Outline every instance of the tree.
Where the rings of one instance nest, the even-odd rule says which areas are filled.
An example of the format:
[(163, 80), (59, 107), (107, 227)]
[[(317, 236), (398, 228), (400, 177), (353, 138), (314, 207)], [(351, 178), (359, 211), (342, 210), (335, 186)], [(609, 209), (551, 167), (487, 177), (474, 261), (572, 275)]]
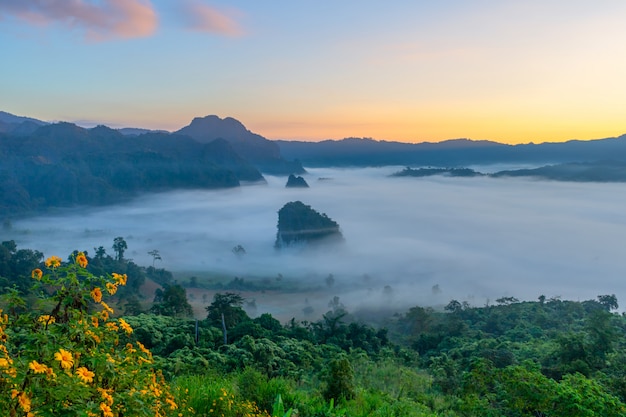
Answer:
[(243, 321), (249, 319), (247, 314), (242, 307), (245, 300), (242, 296), (236, 293), (226, 292), (228, 293), (216, 293), (212, 303), (205, 308), (208, 313), (207, 318), (213, 325), (221, 326), (223, 314), (225, 325), (229, 328), (231, 328)]
[(232, 252), (235, 256), (240, 257), (244, 256), (246, 253), (246, 252), (245, 248), (241, 245), (239, 244), (232, 248)]
[(323, 394), (326, 400), (330, 401), (332, 398), (336, 401), (343, 400), (348, 400), (354, 398), (355, 394), (355, 385), (353, 368), (349, 360), (345, 355), (342, 355), (335, 359), (331, 360), (328, 366), (328, 371), (326, 381), (326, 388)]
[(161, 255), (160, 257), (159, 251), (155, 249), (156, 250), (149, 251), (148, 254), (153, 257), (153, 262), (152, 266), (154, 267), (155, 261), (158, 260), (162, 260)]
[(617, 298), (614, 293), (610, 295), (601, 295), (597, 296), (598, 300), (599, 303), (608, 311), (615, 310), (619, 308)]
[(191, 306), (188, 302), (186, 292), (184, 288), (177, 284), (172, 285), (165, 285), (163, 290), (157, 289), (155, 292), (154, 304), (151, 310), (152, 311), (158, 314), (180, 317), (187, 317), (193, 315), (193, 310)]
[(123, 258), (125, 250), (128, 248), (126, 241), (121, 237), (117, 237), (114, 239), (114, 243), (112, 247), (113, 249), (116, 253), (116, 260), (121, 261), (125, 258)]

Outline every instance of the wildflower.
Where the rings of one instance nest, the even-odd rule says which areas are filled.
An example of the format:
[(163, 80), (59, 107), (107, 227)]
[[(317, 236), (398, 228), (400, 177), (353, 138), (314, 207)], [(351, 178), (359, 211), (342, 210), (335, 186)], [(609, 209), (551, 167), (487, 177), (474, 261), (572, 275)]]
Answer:
[(68, 369), (72, 368), (74, 363), (74, 359), (71, 353), (63, 349), (59, 349), (59, 351), (54, 354), (54, 356), (55, 360), (59, 361), (62, 368), (64, 369)]
[(86, 268), (88, 264), (88, 261), (84, 253), (83, 252), (79, 252), (76, 256), (76, 258), (75, 259), (77, 264), (83, 268)]
[(172, 410), (178, 409), (178, 407), (176, 403), (171, 399), (170, 398), (166, 398), (165, 401), (170, 407), (171, 411)]
[(101, 341), (100, 337), (90, 330), (87, 330), (85, 334), (91, 337), (95, 342), (99, 344)]
[(45, 324), (50, 324), (55, 323), (56, 320), (54, 316), (48, 315), (43, 315), (38, 318), (38, 320), (39, 322)]
[(114, 310), (108, 306), (105, 302), (101, 302), (102, 307), (103, 305), (104, 311), (105, 309), (108, 313), (113, 314), (114, 312)]
[(104, 403), (100, 403), (100, 405), (99, 407), (103, 413), (103, 417), (112, 417), (114, 416), (112, 412), (111, 408), (108, 404)]
[(100, 312), (101, 317), (103, 321), (107, 321), (109, 317), (109, 313), (107, 311), (104, 311)]
[(45, 364), (41, 364), (39, 363), (35, 360), (33, 360), (33, 361), (29, 363), (29, 368), (34, 371), (35, 375), (36, 374), (46, 373), (48, 368)]
[(57, 256), (52, 256), (47, 259), (46, 259), (44, 263), (47, 268), (57, 268), (57, 267), (61, 266), (61, 258)]
[(108, 322), (107, 324), (106, 322), (106, 326), (108, 330), (115, 331), (119, 330), (119, 328), (116, 323), (112, 322)]
[(8, 368), (12, 363), (12, 359), (0, 358), (0, 368)]
[(19, 394), (18, 398), (18, 402), (21, 407), (26, 413), (30, 412), (31, 406), (31, 401), (30, 399), (25, 392), (23, 392)]
[(102, 292), (100, 288), (99, 287), (95, 287), (90, 293), (91, 296), (96, 303), (100, 303), (102, 299)]
[(110, 283), (106, 283), (106, 288), (110, 295), (114, 295), (117, 291), (117, 285), (115, 284)]
[(140, 350), (150, 358), (152, 357), (152, 353), (146, 348), (145, 347), (141, 342), (137, 341), (136, 343)]
[(99, 326), (99, 321), (97, 317), (96, 316), (92, 316), (91, 318), (92, 322), (92, 325), (96, 328), (100, 327)]
[(93, 382), (93, 377), (95, 376), (94, 372), (89, 371), (86, 367), (80, 367), (76, 370), (76, 374), (83, 382), (87, 383), (89, 382)]
[(123, 319), (120, 318), (118, 321), (120, 326), (127, 334), (131, 334), (133, 331), (132, 327)]
[(98, 388), (98, 391), (101, 393), (102, 399), (107, 402), (109, 406), (113, 405), (114, 400), (110, 393), (112, 390), (110, 389)]
[(116, 283), (120, 285), (125, 286), (127, 281), (127, 276), (128, 275), (124, 274), (113, 273), (112, 276)]
[(32, 269), (31, 276), (34, 279), (40, 280), (42, 278), (43, 274), (42, 270), (38, 268), (37, 268), (33, 270)]

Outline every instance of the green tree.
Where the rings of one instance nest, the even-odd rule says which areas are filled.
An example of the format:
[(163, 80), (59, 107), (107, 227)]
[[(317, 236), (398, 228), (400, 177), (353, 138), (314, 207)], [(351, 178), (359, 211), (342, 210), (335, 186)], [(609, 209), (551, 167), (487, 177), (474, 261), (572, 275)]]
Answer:
[(156, 250), (149, 251), (148, 254), (153, 257), (153, 262), (152, 266), (154, 267), (156, 261), (158, 260), (162, 260), (162, 259), (158, 250), (154, 249)]
[(323, 394), (325, 399), (328, 401), (333, 400), (337, 401), (342, 400), (349, 400), (355, 397), (355, 391), (354, 370), (347, 356), (343, 355), (339, 357), (331, 360), (328, 365), (328, 369), (325, 380), (326, 384), (326, 387)]
[(177, 284), (172, 285), (165, 285), (163, 290), (157, 289), (155, 292), (154, 306), (150, 310), (155, 313), (168, 316), (181, 317), (193, 316), (193, 310), (187, 299), (186, 291), (183, 287)]
[(240, 294), (228, 292), (226, 293), (216, 293), (212, 303), (206, 307), (208, 321), (212, 324), (218, 327), (221, 327), (223, 314), (225, 324), (227, 328), (231, 328), (241, 322), (250, 319), (242, 307), (245, 300)]
[(124, 253), (127, 249), (128, 247), (126, 241), (122, 238), (124, 237), (117, 237), (114, 239), (114, 243), (112, 247), (116, 254), (116, 259), (121, 262), (124, 258)]

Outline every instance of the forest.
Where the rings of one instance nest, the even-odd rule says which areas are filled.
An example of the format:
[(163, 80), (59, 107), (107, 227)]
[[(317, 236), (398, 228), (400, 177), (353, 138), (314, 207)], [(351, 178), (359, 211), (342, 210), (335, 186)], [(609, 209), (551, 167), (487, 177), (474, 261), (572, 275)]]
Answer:
[[(328, 311), (317, 320), (281, 322), (268, 313), (249, 314), (246, 301), (232, 286), (223, 286), (207, 304), (203, 317), (194, 317), (186, 295), (190, 281), (178, 281), (168, 270), (138, 265), (125, 257), (128, 246), (124, 238), (116, 238), (112, 244), (113, 256), (102, 245), (91, 255), (76, 250), (64, 259), (54, 255), (45, 259), (40, 251), (18, 247), (13, 240), (0, 244), (1, 305), (0, 326), (0, 406), (1, 415), (50, 416), (57, 415), (116, 416), (510, 416), (623, 416), (626, 412), (626, 359), (625, 348), (626, 316), (618, 313), (619, 303), (614, 294), (599, 294), (594, 300), (572, 301), (539, 295), (536, 301), (521, 301), (510, 295), (478, 307), (452, 299), (442, 308), (417, 306), (385, 317), (375, 316), (367, 320), (346, 310), (338, 296), (328, 301)], [(152, 297), (141, 291), (142, 286), (149, 281), (160, 284)]]

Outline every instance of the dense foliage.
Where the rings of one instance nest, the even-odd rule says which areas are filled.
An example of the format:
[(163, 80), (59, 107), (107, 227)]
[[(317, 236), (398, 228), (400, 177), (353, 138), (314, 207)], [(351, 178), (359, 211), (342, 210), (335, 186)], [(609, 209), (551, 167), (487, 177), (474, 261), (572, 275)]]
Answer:
[(295, 244), (313, 242), (329, 238), (338, 239), (342, 239), (342, 235), (340, 231), (338, 223), (331, 219), (324, 213), (321, 214), (309, 206), (300, 201), (288, 202), (279, 210), (278, 214), (277, 235), (275, 245), (278, 248)]
[[(442, 310), (417, 306), (387, 319), (384, 329), (355, 321), (339, 302), (318, 321), (281, 323), (268, 313), (251, 318), (243, 308), (245, 299), (236, 292), (217, 293), (206, 309), (206, 319), (191, 318), (184, 288), (175, 283), (164, 283), (150, 309), (129, 309), (138, 293), (128, 292), (132, 276), (106, 270), (110, 267), (129, 267), (118, 242), (115, 258), (99, 247), (92, 259), (82, 252), (73, 252), (66, 262), (54, 256), (43, 262), (38, 251), (18, 250), (13, 242), (5, 242), (1, 275), (8, 284), (1, 302), (0, 331), (0, 411), (2, 415), (47, 416), (65, 415), (120, 416), (125, 415), (236, 416), (621, 416), (626, 414), (626, 317), (615, 313), (619, 300), (612, 293), (579, 303), (541, 296), (534, 303), (503, 296), (495, 304), (476, 307), (452, 299)], [(114, 315), (113, 311), (125, 311), (124, 316)]]
[(181, 188), (218, 188), (239, 186), (240, 181), (256, 181), (264, 179), (259, 171), (239, 156), (225, 140), (216, 140), (209, 143), (200, 143), (187, 136), (161, 133), (149, 133), (134, 137), (124, 136), (117, 131), (101, 126), (91, 129), (84, 129), (69, 123), (58, 123), (40, 127), (25, 136), (0, 134), (0, 152), (3, 162), (0, 172), (0, 213), (21, 213), (51, 207), (106, 204), (118, 202), (140, 192), (159, 191)]

